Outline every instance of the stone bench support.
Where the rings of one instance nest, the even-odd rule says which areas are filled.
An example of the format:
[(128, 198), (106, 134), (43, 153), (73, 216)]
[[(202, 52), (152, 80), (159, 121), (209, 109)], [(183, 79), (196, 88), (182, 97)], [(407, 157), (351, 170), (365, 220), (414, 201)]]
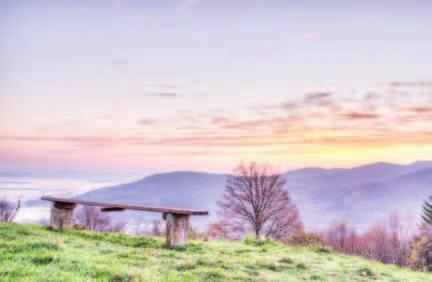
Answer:
[(167, 246), (172, 247), (176, 247), (183, 246), (187, 243), (188, 239), (189, 227), (189, 215), (168, 213), (163, 215), (163, 217), (166, 221), (166, 242)]
[(73, 212), (77, 204), (69, 203), (57, 202), (53, 202), (51, 210), (51, 216), (50, 223), (51, 227), (55, 230), (65, 230), (71, 228), (73, 224)]

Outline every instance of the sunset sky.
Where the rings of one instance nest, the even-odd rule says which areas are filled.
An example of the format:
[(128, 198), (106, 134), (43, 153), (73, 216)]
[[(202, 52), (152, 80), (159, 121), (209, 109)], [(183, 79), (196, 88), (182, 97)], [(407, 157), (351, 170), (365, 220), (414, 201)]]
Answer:
[(281, 169), (309, 166), (346, 167), (378, 161), (406, 163), (418, 160), (432, 160), (432, 1), (329, 1), (163, 0), (159, 1), (0, 1), (0, 169), (73, 169), (136, 172), (154, 172), (175, 170), (230, 171), (238, 161), (254, 160), (273, 164)]

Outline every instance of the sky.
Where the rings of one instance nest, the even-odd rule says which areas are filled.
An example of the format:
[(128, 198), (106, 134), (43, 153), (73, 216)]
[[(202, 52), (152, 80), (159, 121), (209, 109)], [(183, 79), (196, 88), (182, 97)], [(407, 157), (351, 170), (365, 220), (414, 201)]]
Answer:
[(228, 172), (240, 161), (256, 161), (272, 164), (281, 170), (308, 166), (349, 167), (378, 161), (402, 163), (432, 159), (432, 1), (262, 1), (228, 0), (97, 1), (0, 1), (0, 169), (44, 170), (69, 169), (148, 173), (177, 170)]

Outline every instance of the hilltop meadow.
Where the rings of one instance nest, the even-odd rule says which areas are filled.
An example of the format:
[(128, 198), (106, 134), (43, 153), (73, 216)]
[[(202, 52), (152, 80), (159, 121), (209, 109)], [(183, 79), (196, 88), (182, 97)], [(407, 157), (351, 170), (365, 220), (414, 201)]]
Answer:
[(272, 240), (264, 241), (249, 239), (236, 242), (220, 240), (207, 241), (191, 240), (185, 248), (167, 249), (162, 238), (154, 237), (134, 237), (118, 233), (99, 233), (88, 231), (74, 231), (56, 232), (44, 227), (33, 225), (23, 225), (0, 223), (0, 281), (7, 281), (219, 281), (432, 281), (432, 275), (364, 259), (359, 257), (343, 255), (322, 247), (292, 247)]

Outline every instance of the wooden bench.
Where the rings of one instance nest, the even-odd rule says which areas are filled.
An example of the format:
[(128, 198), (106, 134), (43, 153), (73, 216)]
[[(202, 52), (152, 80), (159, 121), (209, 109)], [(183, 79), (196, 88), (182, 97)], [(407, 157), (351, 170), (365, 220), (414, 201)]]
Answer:
[(189, 217), (193, 215), (209, 215), (208, 211), (184, 209), (170, 208), (156, 207), (133, 205), (114, 203), (88, 201), (82, 200), (61, 198), (48, 196), (44, 196), (40, 199), (47, 201), (51, 201), (52, 204), (50, 224), (54, 230), (62, 230), (70, 228), (73, 224), (73, 212), (77, 204), (102, 207), (102, 212), (108, 212), (130, 210), (157, 212), (162, 213), (162, 217), (166, 222), (166, 242), (168, 246), (182, 246), (186, 244), (188, 239), (189, 223)]

